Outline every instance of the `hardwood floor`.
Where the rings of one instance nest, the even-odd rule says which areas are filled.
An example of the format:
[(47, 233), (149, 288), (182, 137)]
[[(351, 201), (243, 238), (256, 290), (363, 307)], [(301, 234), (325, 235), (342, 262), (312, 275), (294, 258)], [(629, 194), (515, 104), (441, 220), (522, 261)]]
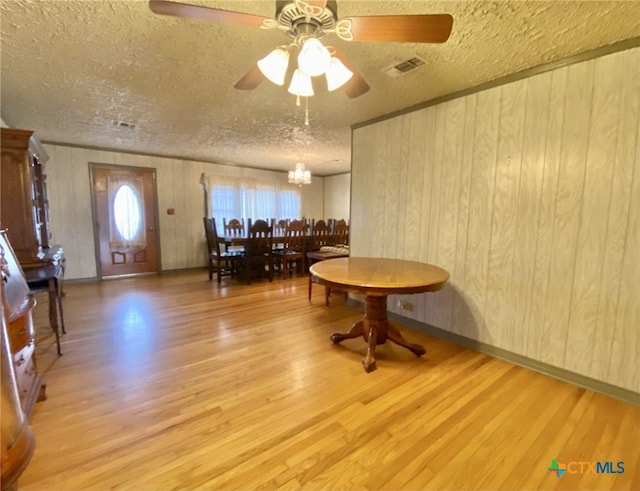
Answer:
[[(253, 282), (249, 287), (227, 278), (220, 286), (207, 280), (206, 270), (177, 274), (66, 285), (65, 315), (68, 334), (62, 338), (63, 357), (57, 358), (54, 337), (47, 329), (47, 299), (41, 298), (36, 310), (38, 365), (48, 385), (48, 400), (37, 404), (31, 423), (36, 436), (36, 455), (19, 481), (21, 491), (224, 489), (288, 489), (491, 490), (640, 489), (640, 408), (599, 395), (402, 327), (406, 339), (424, 344), (428, 352), (422, 359), (391, 343), (377, 348), (378, 370), (367, 375), (360, 365), (367, 347), (361, 339), (334, 345), (328, 340), (331, 332), (347, 330), (362, 314), (336, 294), (325, 308), (323, 288), (314, 288), (312, 303), (307, 302), (307, 277)], [(553, 458), (560, 464), (587, 462), (623, 462), (624, 473), (592, 473), (593, 466), (575, 464), (560, 478), (548, 469)]]

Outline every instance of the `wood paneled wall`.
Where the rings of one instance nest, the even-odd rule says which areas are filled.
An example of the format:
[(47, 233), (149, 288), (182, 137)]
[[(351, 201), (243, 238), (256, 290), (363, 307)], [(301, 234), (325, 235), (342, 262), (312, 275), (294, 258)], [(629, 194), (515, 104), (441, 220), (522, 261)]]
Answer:
[(629, 390), (640, 392), (640, 48), (636, 48), (549, 71), (353, 130), (351, 237), (353, 255), (390, 257), (431, 262), (448, 269), (452, 278), (443, 292), (405, 298), (414, 305), (413, 311), (399, 310), (396, 298), (389, 301), (389, 308), (396, 313), (484, 343)]
[[(201, 173), (241, 176), (282, 181), (286, 183), (287, 173), (261, 170), (200, 162), (95, 150), (57, 145), (44, 145), (50, 158), (46, 164), (53, 242), (64, 245), (67, 262), (66, 277), (70, 279), (93, 278), (97, 275), (91, 203), (90, 163), (156, 168), (161, 250), (161, 267), (164, 271), (206, 266), (206, 247), (202, 219), (204, 211), (204, 194), (200, 179)], [(323, 216), (323, 178), (314, 177), (311, 185), (305, 187), (302, 197), (302, 212), (308, 216)], [(166, 215), (167, 208), (175, 208), (175, 215)]]

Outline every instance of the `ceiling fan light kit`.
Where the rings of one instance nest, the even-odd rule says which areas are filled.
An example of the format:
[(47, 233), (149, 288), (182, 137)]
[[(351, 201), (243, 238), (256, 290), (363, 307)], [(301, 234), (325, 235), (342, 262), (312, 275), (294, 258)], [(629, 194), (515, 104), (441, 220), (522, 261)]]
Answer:
[[(328, 35), (333, 34), (345, 41), (364, 42), (441, 43), (448, 39), (452, 30), (453, 18), (448, 14), (359, 16), (338, 18), (336, 0), (276, 0), (276, 10), (275, 19), (257, 15), (165, 0), (149, 0), (149, 7), (155, 14), (188, 18), (267, 29), (280, 29), (295, 41), (291, 44), (301, 48), (298, 58), (298, 67), (294, 73), (301, 69), (309, 76), (326, 75), (331, 91), (342, 86), (348, 98), (356, 98), (371, 89), (362, 76), (353, 68), (344, 55), (337, 48), (324, 46), (320, 40)], [(284, 85), (290, 56), (288, 49), (277, 48), (251, 68), (235, 85), (238, 90), (253, 90), (266, 78), (278, 85)], [(339, 78), (334, 72), (342, 72), (344, 77), (344, 70), (330, 67), (335, 64), (328, 48), (332, 49), (335, 57), (351, 75), (341, 86), (338, 82)], [(288, 91), (297, 95), (303, 91), (292, 81)], [(309, 90), (305, 79), (304, 92), (313, 94), (313, 89)]]
[(329, 66), (331, 61), (331, 55), (325, 46), (317, 38), (309, 38), (303, 42), (301, 51), (298, 56), (298, 68), (311, 77), (319, 76), (325, 73)]
[(308, 97), (313, 96), (314, 94), (311, 78), (308, 75), (298, 68), (294, 72), (288, 91), (290, 93), (297, 96)]
[(257, 66), (264, 75), (268, 79), (273, 83), (280, 86), (284, 85), (284, 83), (290, 55), (288, 50), (279, 47), (270, 52), (269, 54), (257, 62)]
[(333, 91), (341, 87), (353, 77), (353, 72), (346, 67), (339, 59), (334, 56), (332, 58), (329, 66), (325, 73), (328, 91)]

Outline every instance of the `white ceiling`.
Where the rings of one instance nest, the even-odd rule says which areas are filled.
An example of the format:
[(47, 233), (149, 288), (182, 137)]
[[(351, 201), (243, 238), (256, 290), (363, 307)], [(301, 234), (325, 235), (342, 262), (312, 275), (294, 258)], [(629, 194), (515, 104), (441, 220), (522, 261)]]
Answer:
[[(399, 14), (450, 13), (454, 19), (451, 37), (445, 44), (381, 43), (345, 42), (332, 35), (325, 40), (340, 48), (370, 85), (370, 92), (351, 100), (342, 92), (321, 92), (309, 99), (310, 126), (304, 126), (304, 111), (284, 89), (265, 81), (254, 91), (239, 91), (232, 87), (265, 53), (290, 39), (280, 31), (155, 15), (149, 10), (147, 0), (1, 0), (1, 117), (9, 126), (35, 130), (42, 141), (287, 171), (299, 160), (319, 176), (349, 171), (351, 126), (441, 96), (468, 88), (518, 71), (640, 35), (640, 1), (338, 1), (338, 16)], [(189, 3), (274, 17), (275, 1), (183, 0)], [(391, 65), (417, 55), (427, 63), (418, 70), (398, 78), (391, 78), (382, 71)], [(111, 126), (114, 120), (136, 124), (134, 130)]]

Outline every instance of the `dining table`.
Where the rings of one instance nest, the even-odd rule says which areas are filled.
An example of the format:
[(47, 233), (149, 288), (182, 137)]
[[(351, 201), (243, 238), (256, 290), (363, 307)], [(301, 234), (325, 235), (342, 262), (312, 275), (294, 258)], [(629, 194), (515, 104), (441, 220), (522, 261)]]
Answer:
[[(245, 246), (248, 239), (248, 234), (246, 233), (236, 234), (226, 234), (220, 237), (220, 242), (225, 244), (228, 247), (236, 247)], [(283, 243), (285, 239), (285, 234), (273, 234), (273, 241), (274, 245), (276, 244)]]
[(407, 260), (375, 257), (351, 257), (330, 259), (315, 263), (309, 269), (311, 280), (326, 287), (339, 289), (352, 293), (365, 295), (365, 310), (364, 317), (358, 321), (345, 333), (333, 333), (330, 337), (331, 341), (336, 344), (348, 339), (363, 337), (368, 346), (367, 351), (362, 363), (366, 373), (376, 369), (375, 349), (377, 345), (382, 345), (388, 340), (411, 351), (417, 356), (425, 355), (426, 351), (422, 345), (408, 342), (394, 325), (389, 322), (387, 312), (387, 299), (390, 294), (413, 294), (438, 291), (444, 287), (450, 276), (446, 269), (427, 263)]

